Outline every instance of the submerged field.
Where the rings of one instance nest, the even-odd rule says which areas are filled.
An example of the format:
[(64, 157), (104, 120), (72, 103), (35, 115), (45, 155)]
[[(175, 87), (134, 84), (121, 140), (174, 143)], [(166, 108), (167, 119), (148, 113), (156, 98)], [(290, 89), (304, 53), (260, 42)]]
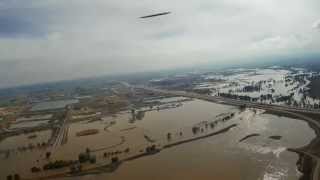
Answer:
[[(18, 173), (23, 177), (38, 177), (68, 172), (70, 168), (65, 168), (31, 173), (30, 168), (35, 166), (40, 168), (48, 162), (58, 160), (77, 160), (79, 154), (88, 150), (97, 159), (94, 164), (87, 163), (83, 164), (83, 170), (109, 164), (114, 156), (121, 161), (145, 153), (148, 147), (154, 146), (161, 151), (149, 156), (143, 156), (130, 161), (124, 161), (114, 172), (109, 172), (99, 169), (98, 174), (90, 174), (83, 176), (71, 177), (62, 179), (158, 179), (193, 179), (197, 177), (205, 179), (299, 179), (300, 173), (296, 170), (297, 154), (285, 150), (289, 147), (293, 148), (307, 145), (315, 136), (313, 131), (305, 121), (265, 114), (261, 110), (249, 109), (242, 111), (235, 107), (216, 104), (199, 100), (186, 101), (181, 104), (171, 103), (173, 98), (161, 99), (161, 101), (170, 103), (157, 108), (141, 107), (140, 111), (144, 111), (143, 116), (137, 118), (130, 112), (124, 111), (114, 116), (105, 116), (101, 120), (76, 122), (65, 125), (65, 130), (60, 141), (52, 146), (21, 151), (12, 151), (9, 156), (2, 154), (0, 168), (2, 180), (7, 174)], [(35, 138), (29, 138), (30, 134), (15, 136), (0, 141), (1, 150), (18, 148), (18, 146), (32, 143), (36, 144), (40, 137), (42, 141), (50, 140), (50, 135), (40, 131)], [(83, 136), (77, 136), (77, 133), (93, 129), (96, 133), (89, 133)], [(251, 134), (258, 134), (241, 141), (239, 140)], [(46, 152), (52, 152), (50, 158), (46, 158)], [(227, 127), (225, 131), (218, 132)], [(20, 139), (16, 141), (11, 138)], [(295, 133), (299, 129), (299, 134)]]
[[(313, 72), (300, 68), (290, 68), (271, 67), (267, 68), (245, 69), (229, 69), (224, 72), (212, 73), (208, 73), (202, 77), (206, 80), (197, 84), (194, 90), (205, 89), (211, 90), (211, 95), (218, 96), (216, 95), (232, 98), (238, 98), (244, 100), (259, 102), (269, 104), (276, 104), (310, 108), (318, 108), (320, 103), (319, 97), (317, 95), (317, 81), (315, 77), (318, 77), (318, 73)], [(312, 87), (309, 94), (310, 86), (314, 86)]]
[[(124, 164), (116, 171), (112, 173), (93, 175), (88, 175), (80, 178), (85, 179), (152, 179), (194, 179), (195, 177), (203, 179), (250, 179), (254, 180), (259, 179), (265, 180), (274, 179), (299, 179), (301, 174), (296, 170), (296, 164), (298, 157), (296, 154), (286, 151), (286, 147), (299, 147), (307, 144), (315, 135), (305, 122), (287, 118), (281, 118), (270, 115), (258, 115), (248, 110), (241, 119), (234, 119), (234, 121), (239, 123), (238, 126), (223, 134), (218, 135), (166, 149), (155, 155), (141, 158)], [(260, 136), (250, 138), (243, 142), (239, 142), (240, 139), (250, 133), (259, 133)], [(281, 140), (273, 140), (268, 137), (271, 135), (277, 135), (282, 137)], [(300, 129), (304, 136), (298, 136), (295, 129)]]

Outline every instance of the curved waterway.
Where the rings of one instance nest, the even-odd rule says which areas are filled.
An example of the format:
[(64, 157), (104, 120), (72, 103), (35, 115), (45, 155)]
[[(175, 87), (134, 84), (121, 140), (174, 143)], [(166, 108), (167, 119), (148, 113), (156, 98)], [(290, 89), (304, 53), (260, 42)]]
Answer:
[[(194, 179), (208, 180), (217, 179), (221, 180), (238, 179), (252, 180), (297, 179), (301, 176), (296, 167), (298, 156), (294, 153), (285, 150), (286, 148), (299, 147), (306, 145), (315, 137), (314, 131), (310, 128), (306, 122), (295, 119), (266, 114), (252, 110), (245, 110), (227, 123), (232, 124), (236, 122), (237, 126), (224, 133), (171, 147), (164, 149), (159, 153), (149, 156), (142, 157), (131, 161), (125, 162), (114, 172), (76, 177), (76, 179), (86, 180), (95, 179), (113, 179), (117, 180), (128, 179), (151, 179), (155, 180)], [(150, 136), (156, 139), (166, 138), (166, 132), (172, 132), (173, 136), (178, 132), (185, 132), (187, 128), (202, 121), (208, 120), (222, 113), (235, 112), (239, 113), (234, 107), (224, 106), (202, 101), (196, 100), (194, 101), (185, 103), (182, 107), (157, 112), (157, 111), (147, 112), (143, 120), (137, 121), (132, 125), (146, 130)], [(120, 129), (126, 122), (125, 118), (120, 116), (117, 123), (109, 130), (115, 130)], [(256, 135), (239, 142), (239, 140), (251, 134)], [(278, 138), (269, 138), (273, 136)]]

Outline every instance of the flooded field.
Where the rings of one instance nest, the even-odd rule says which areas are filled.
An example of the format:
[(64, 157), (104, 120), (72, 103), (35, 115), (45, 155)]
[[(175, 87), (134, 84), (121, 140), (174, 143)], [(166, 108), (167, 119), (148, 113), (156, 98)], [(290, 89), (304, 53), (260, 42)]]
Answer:
[(206, 80), (195, 87), (195, 89), (210, 89), (213, 96), (227, 96), (229, 97), (233, 95), (240, 96), (247, 100), (270, 104), (284, 104), (292, 106), (303, 107), (305, 106), (312, 107), (319, 104), (320, 100), (316, 98), (312, 98), (307, 92), (308, 91), (311, 77), (316, 76), (316, 72), (311, 72), (305, 69), (297, 68), (292, 68), (282, 69), (278, 67), (268, 67), (270, 68), (254, 69), (231, 69), (225, 72), (216, 74), (216, 73), (204, 76)]
[[(229, 132), (197, 141), (166, 149), (155, 155), (141, 158), (136, 160), (124, 163), (118, 170), (113, 173), (108, 174), (90, 175), (82, 177), (81, 180), (94, 179), (170, 179), (200, 179), (250, 179), (255, 180), (259, 179), (263, 180), (284, 179), (299, 179), (300, 174), (296, 169), (296, 164), (298, 157), (296, 154), (286, 151), (286, 147), (299, 147), (307, 144), (315, 135), (305, 122), (287, 118), (281, 118), (271, 115), (260, 115), (258, 116), (250, 117), (240, 120), (240, 124)], [(239, 139), (248, 134), (255, 132), (262, 135), (254, 137), (240, 143)], [(267, 137), (275, 134), (283, 137), (281, 140), (273, 140)], [(304, 135), (302, 136), (296, 133), (297, 129)]]
[(47, 142), (49, 139), (51, 135), (51, 131), (49, 130), (44, 130), (46, 131), (42, 131), (33, 133), (24, 134), (7, 138), (1, 141), (0, 142), (0, 151), (4, 151), (9, 149), (12, 150), (16, 150), (20, 147), (26, 147), (30, 145), (31, 144), (35, 146), (39, 143)]
[(45, 110), (58, 109), (63, 108), (68, 105), (71, 104), (73, 104), (79, 102), (79, 100), (77, 99), (71, 99), (69, 100), (63, 100), (51, 101), (38, 103), (33, 106), (32, 105), (31, 111), (41, 111)]
[[(159, 110), (146, 111), (141, 120), (133, 118), (132, 112), (122, 112), (113, 117), (109, 116), (97, 121), (82, 121), (65, 125), (66, 132), (63, 140), (54, 146), (48, 148), (52, 153), (50, 160), (77, 160), (79, 154), (89, 149), (96, 158), (96, 163), (85, 167), (101, 166), (111, 162), (109, 154), (113, 157), (117, 156), (121, 161), (140, 154), (150, 145), (154, 145), (162, 151), (158, 153), (125, 161), (113, 172), (104, 172), (75, 177), (61, 178), (66, 180), (109, 179), (160, 179), (240, 179), (252, 180), (291, 179), (299, 179), (300, 173), (296, 170), (297, 154), (285, 150), (289, 148), (300, 147), (306, 145), (314, 138), (315, 134), (305, 121), (265, 114), (261, 110), (249, 109), (242, 111), (235, 107), (216, 104), (199, 100), (185, 101), (182, 106)], [(5, 175), (13, 171), (17, 171), (26, 176), (37, 176), (29, 172), (31, 167), (36, 165), (40, 167), (49, 160), (44, 160), (44, 151), (32, 151), (33, 156), (40, 158), (39, 162), (18, 155), (13, 158), (1, 158), (1, 164), (10, 164), (5, 167), (0, 167), (1, 175)], [(85, 136), (77, 136), (78, 133), (87, 130), (94, 130), (95, 134), (89, 134)], [(0, 147), (9, 146), (8, 138), (0, 142)], [(233, 127), (220, 133), (212, 134), (226, 127)], [(17, 163), (23, 163), (28, 164), (28, 168), (17, 166)], [(249, 137), (239, 142), (245, 137), (251, 134), (256, 136)], [(195, 127), (199, 127), (198, 132), (193, 131)], [(162, 101), (171, 103), (171, 99)], [(231, 117), (226, 120), (226, 116)]]

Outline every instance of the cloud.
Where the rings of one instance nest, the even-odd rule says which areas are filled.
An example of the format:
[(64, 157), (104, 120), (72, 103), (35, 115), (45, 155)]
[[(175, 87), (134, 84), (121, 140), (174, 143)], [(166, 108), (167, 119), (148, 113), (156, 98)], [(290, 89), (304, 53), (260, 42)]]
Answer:
[[(48, 31), (48, 26), (50, 23), (49, 17), (54, 15), (50, 9), (46, 8), (24, 7), (16, 7), (6, 6), (2, 5), (2, 9), (0, 5), (0, 37), (6, 38), (27, 37), (38, 37), (45, 36)], [(47, 14), (50, 13), (50, 16)]]
[[(28, 0), (2, 0), (0, 6), (0, 87), (13, 85), (66, 79), (107, 74), (122, 73), (166, 69), (210, 62), (214, 63), (229, 62), (228, 59), (245, 59), (252, 56), (267, 56), (275, 52), (289, 53), (299, 50), (306, 54), (311, 50), (319, 50), (320, 38), (318, 34), (302, 25), (311, 24), (320, 16), (319, 6), (319, 0), (284, 0), (280, 2), (276, 0), (219, 0), (215, 1), (207, 0), (200, 1), (169, 0), (155, 1), (143, 0), (132, 2), (121, 0), (67, 0)], [(141, 19), (137, 17), (170, 10), (172, 14), (155, 18)], [(11, 70), (6, 70), (9, 65)]]
[(319, 30), (320, 30), (320, 20), (319, 20), (315, 22), (314, 21), (312, 28)]
[(284, 50), (289, 51), (297, 49), (302, 49), (310, 44), (312, 41), (308, 36), (302, 35), (289, 35), (285, 36), (272, 36), (266, 37), (263, 39), (253, 42), (252, 46), (250, 47), (254, 50), (263, 51), (273, 51), (275, 52), (280, 50)]

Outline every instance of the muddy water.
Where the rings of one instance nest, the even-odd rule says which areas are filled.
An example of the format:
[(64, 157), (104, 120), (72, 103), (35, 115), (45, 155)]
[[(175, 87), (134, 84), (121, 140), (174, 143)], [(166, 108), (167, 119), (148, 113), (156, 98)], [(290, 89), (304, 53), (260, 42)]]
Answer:
[[(231, 124), (239, 124), (225, 133), (172, 147), (164, 149), (159, 153), (125, 162), (113, 173), (106, 173), (70, 178), (62, 178), (68, 180), (113, 179), (117, 180), (128, 179), (201, 179), (243, 179), (248, 180), (295, 179), (299, 179), (299, 174), (296, 170), (295, 164), (298, 159), (296, 154), (286, 151), (285, 147), (298, 147), (308, 144), (315, 136), (314, 132), (304, 121), (264, 114), (256, 113), (253, 109), (240, 113), (234, 107), (215, 104), (198, 100), (186, 102), (181, 107), (157, 111), (147, 112), (142, 120), (131, 121), (130, 113), (125, 112), (114, 117), (105, 117), (103, 121), (74, 123), (69, 125), (68, 142), (57, 148), (53, 154), (53, 158), (76, 158), (78, 153), (84, 151), (87, 146), (92, 149), (107, 148), (102, 151), (95, 152), (97, 163), (103, 163), (102, 153), (130, 147), (131, 151), (127, 156), (132, 155), (141, 148), (149, 145), (144, 136), (146, 135), (160, 144), (168, 143), (166, 136), (168, 132), (172, 133), (173, 142), (193, 136), (191, 132), (191, 126), (203, 121), (213, 121), (220, 113), (236, 112), (236, 116), (231, 120), (218, 126), (219, 129)], [(75, 133), (86, 129), (99, 129), (98, 134), (78, 138)], [(257, 133), (261, 136), (251, 137), (239, 143), (240, 139), (252, 133)], [(0, 168), (1, 174), (6, 174), (11, 168)], [(275, 140), (268, 138), (275, 135), (281, 136), (281, 140)], [(7, 162), (11, 159), (0, 159), (1, 162)], [(183, 132), (183, 137), (178, 136), (178, 132)], [(19, 158), (19, 164), (24, 159)], [(114, 120), (115, 124), (110, 125)]]
[[(18, 136), (13, 136), (5, 139), (0, 142), (0, 151), (3, 150), (8, 150), (8, 149), (12, 150), (16, 150), (20, 147), (26, 147), (32, 144), (35, 146), (39, 143), (43, 143), (43, 142), (47, 143), (51, 135), (51, 130), (44, 130), (46, 131), (41, 131), (33, 133), (17, 135)], [(35, 136), (32, 138), (30, 138), (30, 136)]]
[[(214, 119), (218, 114), (225, 113), (236, 110), (236, 108), (229, 106), (220, 105), (198, 100), (195, 100), (191, 102), (185, 102), (182, 107), (175, 108), (157, 111), (147, 112), (142, 120), (136, 120), (132, 125), (144, 129), (148, 132), (154, 136), (161, 137), (167, 134), (165, 133), (188, 127), (193, 126), (193, 125), (202, 121), (206, 121)], [(111, 127), (110, 129), (113, 130), (119, 129), (126, 125), (127, 121), (118, 120), (116, 125)]]
[[(160, 180), (167, 179), (171, 180), (178, 179), (200, 179), (204, 180), (219, 179), (223, 180), (236, 179), (255, 180), (259, 179), (263, 180), (284, 179), (299, 179), (300, 174), (296, 169), (295, 165), (298, 158), (296, 154), (286, 151), (286, 147), (299, 147), (307, 144), (316, 136), (305, 121), (265, 114), (257, 114), (249, 110), (233, 119), (228, 123), (237, 123), (238, 126), (227, 132), (222, 134), (180, 145), (171, 148), (163, 149), (160, 153), (123, 163), (115, 172), (77, 177), (76, 179), (86, 180), (97, 179), (151, 179)], [(219, 114), (235, 110), (231, 107), (219, 105), (196, 100), (196, 101), (185, 103), (183, 107), (169, 110), (148, 112), (143, 120), (134, 122), (135, 126), (146, 129), (146, 132), (152, 136), (158, 138), (164, 138), (167, 132), (182, 131), (189, 126), (204, 120), (209, 120)], [(120, 121), (110, 129), (115, 131), (126, 124), (126, 120)], [(260, 136), (252, 137), (240, 143), (239, 140), (245, 136), (254, 133), (259, 133)], [(275, 140), (268, 138), (274, 135), (281, 136), (281, 140)]]
[[(46, 130), (44, 131), (40, 131), (32, 133), (18, 135), (9, 137), (5, 139), (0, 142), (0, 180), (5, 179), (8, 174), (13, 174), (17, 173), (22, 175), (23, 174), (29, 174), (31, 166), (35, 166), (40, 163), (40, 161), (44, 159), (46, 150), (42, 147), (37, 147), (37, 143), (47, 143), (52, 134), (51, 130)], [(32, 149), (27, 148), (30, 144), (36, 147)], [(26, 148), (25, 150), (21, 150), (22, 147)], [(3, 153), (9, 151), (9, 154)], [(34, 136), (33, 138), (29, 138), (30, 136)]]
[[(128, 147), (135, 148), (141, 148), (149, 144), (148, 143), (143, 136), (146, 135), (156, 141), (162, 143), (168, 132), (174, 132), (178, 130), (189, 129), (193, 125), (201, 121), (212, 119), (223, 112), (228, 112), (234, 109), (233, 107), (218, 105), (197, 100), (191, 102), (187, 102), (181, 107), (157, 111), (152, 111), (146, 112), (145, 117), (141, 120), (131, 121), (132, 117), (130, 113), (126, 112), (119, 114), (115, 117), (107, 117), (103, 118), (103, 121), (87, 122), (86, 121), (70, 124), (68, 130), (68, 142), (65, 144), (57, 148), (53, 156), (56, 159), (60, 159), (64, 158), (71, 159), (76, 159), (80, 152), (84, 152), (86, 148), (90, 148), (91, 150), (106, 149), (109, 147), (118, 146), (115, 148), (110, 148), (110, 152), (112, 150), (116, 151), (122, 148), (124, 149)], [(87, 129), (96, 129), (100, 132), (98, 134), (78, 137), (76, 133)], [(171, 101), (176, 99), (168, 98)], [(198, 106), (198, 110), (194, 108)], [(115, 122), (115, 124), (111, 124), (111, 122)]]

